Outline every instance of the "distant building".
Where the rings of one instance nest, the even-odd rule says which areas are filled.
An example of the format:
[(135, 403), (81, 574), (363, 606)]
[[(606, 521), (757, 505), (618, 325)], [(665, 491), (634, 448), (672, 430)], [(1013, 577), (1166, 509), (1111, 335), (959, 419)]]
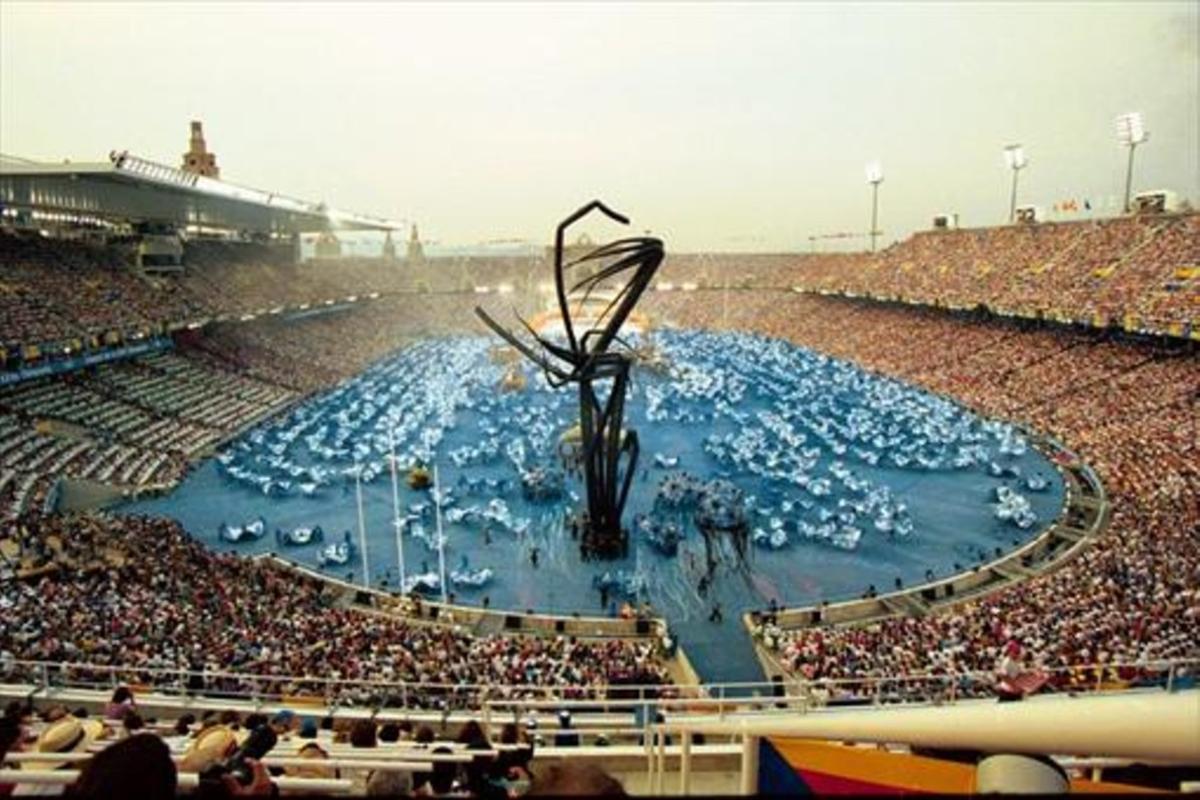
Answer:
[(186, 172), (216, 179), (220, 178), (220, 171), (216, 164), (215, 155), (208, 152), (202, 130), (202, 123), (198, 121), (192, 121), (190, 143), (188, 152), (183, 155), (181, 169)]
[(396, 251), (394, 242), (392, 238), (391, 231), (387, 231), (385, 240), (382, 247), (382, 257), (387, 260), (395, 260), (396, 256)]
[(410, 261), (422, 261), (424, 258), (424, 250), (420, 240), (416, 224), (414, 223), (411, 229), (410, 237), (407, 244), (406, 259)]

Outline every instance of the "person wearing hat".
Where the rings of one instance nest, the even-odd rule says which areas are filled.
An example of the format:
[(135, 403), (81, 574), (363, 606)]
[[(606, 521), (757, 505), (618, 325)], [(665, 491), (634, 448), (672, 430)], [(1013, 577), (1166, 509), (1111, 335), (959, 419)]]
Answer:
[(302, 720), (297, 734), (299, 738), (309, 740), (314, 740), (318, 738), (318, 726), (316, 720), (310, 717), (307, 717)]
[(236, 751), (239, 745), (238, 738), (229, 726), (220, 724), (210, 727), (200, 732), (191, 743), (179, 764), (179, 772), (200, 773), (215, 764), (222, 762)]
[(270, 720), (270, 724), (281, 741), (290, 738), (291, 733), (299, 727), (299, 720), (294, 712), (290, 710), (284, 709), (275, 714)]
[[(38, 737), (32, 750), (39, 753), (73, 754), (86, 752), (88, 747), (102, 735), (104, 727), (100, 721), (66, 716), (46, 726)], [(57, 796), (63, 794), (66, 786), (50, 784), (18, 784), (13, 789), (12, 796)], [(69, 760), (59, 761), (21, 762), (21, 770), (46, 770), (73, 769), (76, 764)]]

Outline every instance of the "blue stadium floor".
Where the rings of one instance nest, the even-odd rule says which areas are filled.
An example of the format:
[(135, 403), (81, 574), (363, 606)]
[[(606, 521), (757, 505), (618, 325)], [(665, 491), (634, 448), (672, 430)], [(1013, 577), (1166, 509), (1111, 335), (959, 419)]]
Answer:
[[(168, 496), (127, 504), (122, 511), (174, 516), (198, 539), (217, 549), (249, 554), (272, 551), (316, 567), (321, 549), (358, 535), (354, 464), (364, 464), (363, 503), (371, 582), (396, 587), (398, 572), (391, 482), (386, 460), (391, 432), (399, 460), (437, 463), (442, 487), (447, 573), (491, 569), (492, 579), (483, 587), (451, 586), (459, 602), (478, 603), (488, 596), (492, 608), (597, 614), (612, 610), (626, 588), (663, 614), (705, 681), (759, 680), (762, 676), (739, 618), (743, 610), (857, 597), (871, 583), (881, 591), (923, 581), (928, 569), (941, 576), (1028, 539), (1055, 517), (1063, 501), (1063, 487), (1055, 469), (1008, 426), (982, 421), (947, 401), (778, 341), (750, 335), (663, 331), (654, 340), (673, 366), (670, 376), (637, 369), (626, 416), (641, 438), (641, 455), (625, 518), (646, 517), (660, 527), (673, 522), (683, 534), (676, 555), (664, 555), (643, 531), (635, 530), (628, 557), (610, 562), (584, 561), (563, 519), (583, 489), (568, 473), (558, 498), (531, 500), (522, 491), (521, 474), (541, 465), (554, 474), (559, 436), (572, 425), (577, 398), (572, 389), (552, 390), (529, 368), (526, 390), (502, 393), (497, 387), (505, 369), (488, 358), (492, 340), (471, 336), (422, 341), (229, 445)], [(741, 491), (740, 512), (759, 541), (751, 546), (748, 578), (724, 566), (702, 596), (704, 544), (695, 524), (695, 496), (671, 508), (659, 494), (664, 477), (686, 471), (701, 498), (707, 481), (724, 477)], [(437, 573), (436, 524), (429, 491), (408, 489), (402, 474), (398, 493), (407, 573)], [(291, 547), (278, 542), (274, 532), (320, 525), (325, 543)], [(219, 526), (241, 527), (262, 517), (266, 535), (232, 544), (218, 536)], [(362, 580), (361, 553), (352, 552), (346, 565), (325, 568), (328, 574)], [(606, 571), (616, 579), (605, 608), (593, 581)], [(1009, 489), (1002, 513), (1026, 521), (1025, 529), (997, 517), (997, 487)], [(723, 623), (707, 621), (714, 601), (721, 605)]]

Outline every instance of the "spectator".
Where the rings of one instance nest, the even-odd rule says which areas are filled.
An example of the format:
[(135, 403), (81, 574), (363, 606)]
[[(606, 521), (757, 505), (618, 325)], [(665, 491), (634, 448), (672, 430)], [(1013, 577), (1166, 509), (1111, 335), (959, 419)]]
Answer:
[(294, 712), (285, 709), (278, 712), (271, 718), (270, 723), (275, 732), (280, 739), (290, 738), (291, 734), (299, 728), (299, 721)]
[(366, 785), (366, 796), (371, 797), (386, 797), (393, 798), (409, 796), (413, 789), (413, 782), (411, 773), (398, 771), (376, 770), (371, 773)]
[[(80, 720), (68, 714), (45, 726), (34, 744), (33, 751), (38, 753), (69, 754), (84, 753), (93, 742), (100, 738), (103, 732), (103, 723), (93, 720)], [(33, 784), (17, 783), (12, 792), (12, 796), (62, 795), (64, 791), (63, 785)], [(52, 770), (72, 770), (76, 765), (70, 761), (42, 761), (40, 762), (21, 762), (24, 769)]]
[[(433, 772), (428, 774), (427, 780), (414, 788), (413, 795), (420, 797), (465, 797), (470, 795), (456, 782), (457, 768), (454, 762), (446, 761), (438, 761), (434, 763)], [(442, 746), (435, 748), (432, 752), (436, 755), (451, 755), (454, 751), (447, 747)], [(414, 778), (414, 784), (418, 783)]]
[(373, 721), (364, 719), (355, 721), (350, 736), (350, 743), (353, 748), (373, 748), (377, 746), (376, 727)]
[(299, 739), (312, 740), (318, 738), (318, 729), (317, 722), (311, 718), (306, 717), (303, 720), (297, 735)]
[(196, 723), (196, 716), (191, 713), (184, 713), (178, 717), (170, 735), (163, 739), (173, 752), (182, 752), (186, 747), (192, 733), (192, 728)]
[[(163, 741), (154, 735), (137, 735), (108, 746), (95, 755), (82, 770), (70, 794), (90, 798), (144, 798), (148, 800), (170, 800), (175, 797), (177, 782), (176, 768), (169, 749)], [(127, 712), (126, 720), (133, 712)]]
[(627, 796), (623, 786), (600, 767), (589, 763), (567, 761), (560, 763), (553, 763), (537, 771), (531, 787), (526, 796), (534, 797), (545, 796), (584, 796), (623, 797)]
[(143, 718), (136, 710), (129, 708), (126, 711), (122, 719), (122, 733), (123, 737), (127, 737), (144, 729), (145, 725)]
[(558, 714), (558, 719), (560, 730), (555, 736), (554, 743), (556, 747), (575, 747), (579, 746), (580, 742), (579, 734), (572, 729), (572, 718), (570, 712), (566, 709), (561, 709)]
[(317, 779), (328, 779), (337, 777), (337, 769), (320, 763), (329, 759), (329, 754), (321, 745), (315, 742), (307, 742), (297, 752), (297, 757), (313, 763), (300, 766), (292, 766), (285, 768), (285, 773), (293, 777)]
[(180, 772), (201, 773), (214, 765), (222, 762), (236, 751), (239, 743), (234, 731), (227, 725), (217, 724), (203, 730), (193, 739), (179, 764)]

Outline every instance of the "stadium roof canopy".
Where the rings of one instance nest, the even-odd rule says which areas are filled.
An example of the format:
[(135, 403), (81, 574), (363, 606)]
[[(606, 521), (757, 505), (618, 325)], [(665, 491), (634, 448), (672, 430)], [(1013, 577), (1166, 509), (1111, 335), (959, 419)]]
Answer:
[(40, 163), (7, 157), (0, 159), (0, 206), (11, 208), (95, 218), (118, 222), (163, 224), (177, 227), (194, 226), (218, 229), (283, 234), (332, 229), (371, 230), (395, 230), (405, 228), (404, 223), (327, 208), (323, 203), (309, 202), (193, 174), (124, 153), (112, 153), (108, 162), (78, 163)]

